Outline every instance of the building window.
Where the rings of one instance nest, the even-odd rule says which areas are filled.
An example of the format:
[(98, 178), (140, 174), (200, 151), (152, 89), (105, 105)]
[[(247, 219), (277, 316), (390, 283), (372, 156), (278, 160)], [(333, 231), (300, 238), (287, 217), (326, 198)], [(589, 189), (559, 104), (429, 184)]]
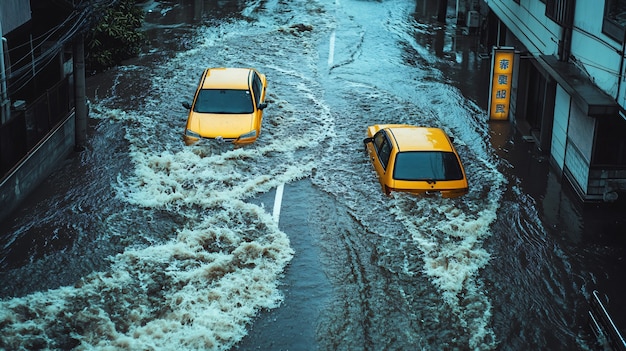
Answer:
[(574, 4), (573, 1), (565, 0), (547, 0), (546, 5), (546, 11), (545, 15), (554, 21), (558, 24), (566, 27), (571, 25), (571, 21), (573, 14), (573, 8)]
[(607, 0), (605, 4), (603, 25), (602, 32), (618, 42), (622, 42), (624, 38), (624, 31), (626, 24), (626, 0)]

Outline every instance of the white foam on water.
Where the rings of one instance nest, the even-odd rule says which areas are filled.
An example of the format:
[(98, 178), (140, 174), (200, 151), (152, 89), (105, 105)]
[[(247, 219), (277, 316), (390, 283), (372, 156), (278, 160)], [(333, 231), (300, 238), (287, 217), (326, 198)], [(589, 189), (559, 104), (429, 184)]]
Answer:
[[(227, 349), (243, 338), (245, 329), (258, 311), (277, 307), (283, 298), (278, 288), (282, 272), (294, 253), (285, 234), (280, 231), (268, 210), (245, 201), (285, 183), (307, 177), (348, 207), (356, 219), (376, 235), (387, 235), (385, 221), (398, 220), (413, 240), (407, 248), (380, 248), (390, 254), (412, 257), (410, 249), (422, 252), (423, 267), (405, 259), (402, 264), (407, 274), (426, 274), (463, 326), (453, 326), (471, 333), (470, 348), (495, 348), (494, 337), (489, 325), (491, 306), (480, 279), (479, 270), (489, 262), (489, 254), (482, 245), (496, 214), (504, 180), (493, 162), (484, 127), (477, 127), (480, 112), (455, 90), (438, 83), (421, 81), (424, 76), (439, 77), (437, 69), (405, 67), (395, 44), (416, 45), (417, 53), (427, 54), (404, 33), (413, 1), (384, 2), (280, 3), (254, 3), (242, 13), (256, 21), (235, 20), (210, 28), (198, 28), (196, 47), (163, 62), (152, 70), (142, 71), (153, 84), (140, 108), (124, 111), (107, 107), (112, 98), (92, 103), (91, 117), (124, 125), (132, 162), (115, 184), (116, 195), (128, 205), (128, 214), (145, 209), (166, 211), (183, 223), (167, 239), (129, 238), (132, 245), (111, 259), (111, 269), (89, 275), (75, 285), (0, 301), (0, 320), (6, 340), (15, 348), (42, 345), (49, 348), (110, 349)], [(366, 126), (375, 123), (439, 124), (456, 137), (470, 180), (470, 193), (461, 199), (417, 198), (400, 194), (391, 199), (384, 197), (361, 148)], [(179, 101), (190, 101), (203, 68), (212, 66), (241, 66), (257, 68), (268, 77), (268, 95), (261, 137), (251, 146), (238, 147), (202, 142), (188, 148), (181, 142), (186, 114)], [(319, 62), (328, 63), (317, 51), (336, 28), (335, 67), (326, 83), (341, 78), (336, 98), (322, 95), (329, 87), (320, 87)], [(375, 18), (358, 19), (370, 26), (384, 27), (360, 32), (363, 22), (335, 23), (327, 17), (339, 6), (350, 6), (353, 20), (366, 13)], [(364, 49), (358, 42), (370, 39), (369, 34), (388, 30), (392, 35)], [(366, 52), (386, 47), (388, 56), (366, 57)], [(143, 224), (144, 218), (126, 218), (124, 211), (119, 215), (137, 227)], [(340, 34), (341, 27), (357, 32)], [(343, 98), (351, 106), (337, 106)], [(123, 73), (118, 76), (118, 84), (123, 84)]]
[(256, 206), (232, 201), (223, 210), (201, 218), (175, 234), (177, 238), (167, 243), (129, 250), (112, 258), (112, 266), (108, 272), (95, 273), (86, 277), (74, 287), (66, 287), (3, 301), (0, 311), (0, 319), (11, 328), (5, 326), (3, 338), (15, 341), (8, 344), (11, 348), (28, 347), (30, 340), (35, 345), (57, 338), (60, 331), (67, 330), (73, 334), (66, 336), (80, 342), (80, 348), (114, 348), (179, 350), (184, 349), (226, 349), (245, 335), (245, 326), (260, 308), (275, 308), (283, 299), (276, 286), (284, 267), (293, 254), (286, 235), (278, 230), (269, 214)]
[[(356, 145), (348, 143), (343, 148), (363, 148), (358, 144), (365, 135), (365, 126), (380, 123), (402, 123), (441, 127), (453, 137), (467, 171), (470, 185), (470, 193), (459, 199), (423, 198), (402, 194), (394, 194), (392, 198), (382, 196), (379, 184), (364, 152), (354, 153), (349, 162), (339, 156), (327, 157), (326, 163), (331, 168), (317, 173), (313, 180), (352, 209), (354, 216), (371, 232), (381, 236), (389, 236), (390, 220), (381, 215), (381, 207), (386, 207), (410, 234), (413, 244), (400, 249), (405, 250), (404, 257), (412, 257), (410, 250), (417, 249), (421, 252), (422, 266), (407, 262), (402, 266), (406, 275), (426, 274), (453, 313), (457, 315), (462, 325), (456, 327), (468, 334), (469, 345), (464, 346), (473, 349), (495, 349), (498, 341), (491, 327), (491, 303), (480, 276), (480, 270), (488, 264), (491, 254), (483, 246), (484, 240), (491, 235), (490, 227), (496, 217), (507, 179), (497, 169), (498, 161), (489, 144), (488, 129), (484, 111), (463, 96), (459, 90), (443, 82), (443, 75), (434, 67), (415, 67), (401, 63), (394, 51), (396, 47), (412, 47), (425, 63), (434, 64), (440, 60), (412, 37), (413, 25), (408, 20), (415, 4), (394, 1), (384, 3), (352, 2), (348, 11), (357, 22), (346, 27), (362, 29), (363, 35), (356, 31), (348, 34), (353, 38), (366, 37), (368, 32), (377, 33), (382, 44), (397, 41), (403, 45), (391, 45), (385, 52), (392, 57), (378, 56), (375, 70), (370, 69), (372, 57), (361, 59), (360, 54), (353, 54), (351, 60), (344, 59), (345, 66), (336, 65), (332, 73), (350, 80), (356, 91), (364, 93), (353, 97), (355, 106), (364, 107), (368, 115), (353, 127), (343, 125), (338, 140), (357, 140)], [(397, 242), (389, 241), (396, 247), (379, 250), (399, 255)], [(337, 33), (335, 49), (340, 52), (342, 35)], [(375, 20), (385, 11), (389, 14), (383, 22)], [(369, 72), (366, 76), (344, 72)], [(382, 35), (386, 30), (390, 31), (388, 37)], [(385, 29), (371, 29), (374, 25)]]
[[(111, 259), (111, 269), (86, 276), (77, 285), (0, 301), (0, 319), (7, 344), (12, 348), (41, 345), (45, 348), (112, 349), (221, 350), (230, 348), (246, 334), (246, 327), (259, 310), (276, 308), (283, 299), (278, 287), (282, 272), (294, 253), (288, 239), (265, 209), (246, 200), (283, 184), (308, 176), (316, 165), (316, 146), (333, 134), (332, 119), (314, 79), (316, 37), (310, 33), (298, 31), (272, 17), (263, 19), (260, 14), (261, 22), (256, 24), (240, 21), (229, 22), (217, 27), (199, 28), (197, 46), (144, 73), (153, 85), (140, 109), (123, 111), (106, 107), (114, 98), (92, 102), (91, 117), (124, 125), (132, 162), (114, 186), (118, 197), (128, 204), (128, 216), (142, 208), (171, 212), (184, 225), (172, 231), (170, 240), (128, 240), (136, 243)], [(234, 66), (255, 67), (268, 76), (268, 101), (261, 138), (253, 145), (239, 148), (202, 142), (189, 148), (183, 145), (182, 136), (186, 114), (179, 101), (190, 100), (202, 70), (211, 66)], [(320, 16), (305, 15), (306, 24), (322, 20)], [(128, 222), (140, 227), (146, 219), (134, 218)], [(123, 85), (122, 69), (115, 82)], [(248, 52), (249, 56), (232, 54)]]

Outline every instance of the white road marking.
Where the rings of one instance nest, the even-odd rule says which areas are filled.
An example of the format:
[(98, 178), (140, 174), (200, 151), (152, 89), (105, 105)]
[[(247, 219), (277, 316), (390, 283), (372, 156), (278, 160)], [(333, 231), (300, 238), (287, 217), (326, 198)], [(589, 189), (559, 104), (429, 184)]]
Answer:
[(279, 221), (280, 214), (282, 201), (283, 196), (284, 184), (280, 184), (277, 188), (275, 198), (273, 212), (273, 218), (276, 223), (280, 222)]
[(330, 38), (329, 47), (328, 66), (328, 67), (332, 67), (334, 57), (335, 37), (336, 35), (334, 30), (331, 34)]

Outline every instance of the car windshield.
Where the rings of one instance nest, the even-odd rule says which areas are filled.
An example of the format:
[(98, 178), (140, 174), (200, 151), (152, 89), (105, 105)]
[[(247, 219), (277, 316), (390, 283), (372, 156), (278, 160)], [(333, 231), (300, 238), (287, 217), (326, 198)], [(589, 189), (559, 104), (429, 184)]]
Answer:
[(200, 113), (236, 114), (248, 114), (254, 112), (252, 96), (248, 90), (211, 89), (202, 89), (198, 94), (193, 110)]
[(463, 179), (463, 175), (461, 167), (455, 154), (451, 152), (425, 151), (414, 151), (410, 152), (401, 152), (397, 154), (395, 162), (393, 178), (399, 180), (433, 180), (437, 181), (450, 180), (459, 180)]

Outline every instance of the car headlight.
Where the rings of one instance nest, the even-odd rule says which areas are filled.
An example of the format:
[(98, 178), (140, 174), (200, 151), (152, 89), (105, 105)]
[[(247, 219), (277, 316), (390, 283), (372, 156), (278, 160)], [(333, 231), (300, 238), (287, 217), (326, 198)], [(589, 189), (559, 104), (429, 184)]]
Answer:
[(249, 132), (241, 135), (239, 138), (240, 139), (246, 139), (253, 138), (257, 136), (257, 134), (256, 130), (253, 130)]
[(187, 129), (186, 128), (185, 135), (186, 136), (200, 139), (201, 138), (200, 134), (197, 133), (191, 130)]

